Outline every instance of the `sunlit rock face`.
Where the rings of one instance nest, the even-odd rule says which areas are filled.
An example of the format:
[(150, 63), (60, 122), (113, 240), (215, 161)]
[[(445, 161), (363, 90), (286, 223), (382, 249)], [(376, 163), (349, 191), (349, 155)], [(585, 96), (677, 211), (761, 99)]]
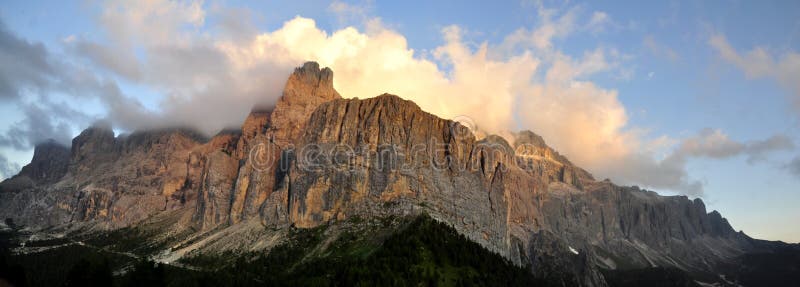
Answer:
[[(242, 136), (238, 144), (236, 156), (241, 163), (230, 198), (231, 202), (228, 220), (233, 224), (249, 218), (258, 217), (264, 208), (265, 215), (270, 210), (286, 206), (285, 196), (277, 195), (273, 196), (273, 192), (277, 190), (276, 182), (282, 180), (282, 175), (287, 173), (288, 162), (280, 163), (283, 152), (290, 150), (301, 133), (310, 114), (321, 104), (328, 101), (341, 98), (333, 87), (333, 72), (327, 68), (320, 69), (318, 63), (308, 62), (294, 71), (286, 82), (283, 94), (273, 110), (254, 110), (248, 117), (242, 127)], [(271, 206), (264, 206), (267, 199), (271, 199)]]
[(352, 216), (376, 216), (393, 212), (404, 214), (426, 211), (435, 217), (450, 222), (458, 222), (457, 227), (471, 238), (481, 242), (498, 252), (504, 252), (502, 241), (506, 233), (505, 223), (506, 211), (501, 179), (497, 178), (500, 162), (481, 150), (472, 135), (450, 121), (441, 119), (425, 112), (413, 103), (392, 95), (383, 95), (375, 98), (365, 99), (336, 100), (321, 105), (309, 118), (305, 132), (294, 150), (294, 161), (287, 176), (289, 221), (296, 226), (309, 227)]
[(309, 115), (321, 104), (328, 101), (342, 98), (333, 87), (333, 72), (328, 68), (320, 69), (318, 64), (314, 62), (309, 62), (298, 68), (290, 76), (286, 83), (282, 97), (279, 99), (273, 112), (271, 123), (274, 134), (274, 141), (281, 145), (285, 145), (290, 143), (298, 137), (304, 131), (305, 123), (308, 119)]
[(607, 181), (596, 181), (591, 175), (548, 146), (542, 138), (529, 130), (515, 134), (513, 143), (492, 134), (477, 140), (467, 126), (422, 111), (415, 103), (387, 94), (368, 99), (342, 99), (333, 87), (333, 72), (311, 61), (296, 69), (285, 83), (284, 94), (273, 108), (254, 108), (240, 128), (221, 132), (208, 140), (188, 130), (172, 129), (136, 132), (130, 135), (115, 137), (111, 128), (94, 125), (74, 139), (71, 148), (50, 144), (38, 146), (32, 162), (15, 177), (0, 184), (0, 216), (31, 227), (46, 227), (82, 224), (113, 229), (137, 224), (147, 218), (163, 216), (174, 210), (187, 210), (189, 224), (202, 233), (255, 221), (272, 230), (313, 227), (357, 217), (404, 216), (426, 213), (447, 223), (472, 240), (518, 264), (531, 266), (531, 272), (543, 277), (564, 273), (570, 281), (566, 285), (605, 286), (599, 267), (608, 269), (671, 266), (686, 270), (713, 271), (713, 264), (755, 248), (747, 235), (736, 233), (718, 212), (707, 213), (702, 200), (663, 196), (634, 187), (621, 187)]
[[(541, 265), (533, 264), (535, 271), (544, 275), (552, 270), (535, 267), (561, 265), (580, 282), (602, 285), (602, 276), (595, 267), (615, 268), (622, 263), (640, 267), (672, 265), (674, 254), (683, 249), (681, 267), (702, 269), (708, 256), (734, 256), (748, 245), (746, 238), (735, 234), (727, 223), (716, 216), (707, 214), (703, 202), (682, 197), (663, 197), (651, 192), (595, 181), (589, 173), (578, 167), (546, 145), (542, 139), (531, 132), (520, 133), (513, 148), (501, 137), (489, 136), (478, 142), (470, 133), (458, 133), (464, 127), (424, 112), (413, 103), (391, 95), (384, 95), (370, 99), (335, 100), (321, 105), (309, 118), (305, 132), (293, 151), (294, 161), (285, 180), (288, 190), (287, 221), (297, 227), (309, 227), (354, 216), (377, 216), (393, 212), (401, 214), (424, 212), (449, 223), (471, 239), (523, 265), (544, 260)], [(624, 254), (625, 263), (597, 254)], [(576, 254), (570, 252), (570, 247), (580, 251)]]

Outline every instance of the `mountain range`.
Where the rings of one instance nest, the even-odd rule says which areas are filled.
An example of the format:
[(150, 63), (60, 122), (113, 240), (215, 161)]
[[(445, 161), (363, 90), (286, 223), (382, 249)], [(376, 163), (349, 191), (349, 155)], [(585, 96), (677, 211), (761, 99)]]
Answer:
[[(22, 239), (8, 241), (13, 254), (33, 254), (68, 245), (79, 244), (134, 254), (172, 267), (197, 271), (203, 258), (225, 256), (232, 258), (249, 254), (273, 254), (303, 230), (323, 230), (318, 241), (305, 250), (310, 254), (326, 254), (342, 236), (375, 237), (372, 246), (380, 246), (409, 226), (432, 226), (408, 223), (421, 216), (454, 231), (454, 236), (476, 244), (537, 279), (555, 286), (649, 285), (660, 277), (662, 286), (759, 286), (765, 282), (788, 286), (798, 283), (798, 245), (754, 239), (740, 231), (736, 232), (720, 213), (707, 210), (702, 200), (679, 196), (662, 196), (655, 192), (598, 179), (547, 145), (544, 139), (531, 131), (520, 131), (507, 138), (494, 135), (476, 137), (470, 122), (442, 119), (397, 96), (385, 94), (369, 99), (343, 98), (333, 87), (333, 71), (310, 61), (293, 71), (276, 106), (254, 108), (239, 129), (224, 130), (210, 138), (186, 128), (163, 128), (116, 136), (110, 126), (98, 123), (80, 133), (68, 147), (51, 141), (36, 145), (32, 161), (15, 176), (0, 183), (0, 218), (6, 219), (3, 227)], [(367, 230), (378, 222), (385, 222), (377, 233)], [(765, 270), (775, 274), (767, 279), (760, 277)], [(785, 261), (779, 269), (763, 267)], [(106, 242), (97, 238), (117, 238)]]

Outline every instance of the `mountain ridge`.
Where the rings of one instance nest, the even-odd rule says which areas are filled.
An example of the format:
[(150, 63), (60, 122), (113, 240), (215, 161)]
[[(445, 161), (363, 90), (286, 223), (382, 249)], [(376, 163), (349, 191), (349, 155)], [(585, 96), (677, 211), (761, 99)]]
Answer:
[(273, 109), (256, 108), (247, 116), (238, 132), (222, 132), (208, 139), (185, 130), (173, 129), (135, 132), (131, 135), (115, 137), (110, 127), (92, 126), (73, 139), (71, 148), (48, 145), (37, 146), (33, 160), (18, 175), (0, 183), (0, 216), (22, 225), (40, 228), (91, 229), (114, 230), (180, 214), (171, 224), (180, 230), (196, 230), (182, 243), (190, 254), (241, 248), (236, 242), (252, 242), (252, 246), (243, 249), (269, 249), (287, 228), (310, 228), (358, 217), (408, 216), (425, 214), (446, 223), (471, 240), (544, 278), (556, 269), (572, 275), (581, 286), (606, 286), (601, 270), (670, 266), (689, 272), (715, 273), (716, 264), (754, 250), (764, 249), (743, 233), (735, 231), (717, 211), (707, 212), (703, 201), (682, 196), (666, 197), (634, 187), (624, 187), (598, 180), (547, 145), (543, 138), (530, 131), (517, 132), (513, 143), (493, 134), (478, 140), (465, 125), (427, 113), (413, 102), (388, 94), (366, 99), (343, 99), (333, 87), (333, 71), (310, 61), (297, 68), (288, 79), (282, 96)]

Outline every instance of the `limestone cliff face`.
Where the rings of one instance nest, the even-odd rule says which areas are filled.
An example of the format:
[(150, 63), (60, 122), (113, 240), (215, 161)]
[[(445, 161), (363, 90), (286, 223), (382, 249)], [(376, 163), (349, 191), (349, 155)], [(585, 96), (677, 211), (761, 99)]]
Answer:
[[(297, 227), (312, 227), (327, 222), (355, 216), (374, 216), (389, 212), (410, 213), (426, 210), (439, 219), (458, 223), (456, 227), (473, 239), (500, 253), (506, 233), (506, 204), (502, 189), (503, 179), (500, 170), (503, 164), (501, 159), (493, 158), (491, 152), (474, 152), (479, 144), (462, 126), (426, 113), (413, 103), (392, 95), (384, 95), (370, 99), (335, 100), (321, 105), (310, 117), (305, 132), (296, 146), (288, 176), (288, 219)], [(393, 206), (389, 210), (382, 206)]]
[(115, 137), (113, 131), (106, 127), (95, 126), (86, 130), (73, 140), (71, 151), (65, 151), (61, 148), (48, 147), (48, 154), (62, 160), (52, 160), (49, 168), (43, 169), (37, 160), (25, 167), (34, 174), (41, 174), (41, 170), (58, 170), (58, 173), (49, 173), (45, 178), (58, 178), (46, 184), (15, 186), (9, 181), (1, 183), (3, 190), (14, 189), (0, 194), (3, 198), (2, 204), (10, 208), (3, 208), (0, 215), (11, 218), (22, 224), (38, 226), (50, 226), (72, 222), (95, 221), (106, 227), (113, 228), (126, 226), (168, 209), (182, 207), (185, 203), (197, 175), (190, 172), (189, 165), (190, 151), (199, 144), (198, 136), (188, 131), (178, 130), (167, 130), (139, 132), (127, 136)]
[(229, 217), (228, 213), (231, 207), (231, 193), (236, 175), (238, 165), (238, 161), (234, 158), (219, 149), (204, 157), (204, 166), (201, 177), (201, 184), (197, 204), (197, 217), (200, 221), (202, 227), (207, 228), (227, 221)]
[(250, 218), (258, 215), (258, 209), (272, 189), (273, 177), (262, 177), (262, 173), (258, 172), (259, 164), (254, 167), (253, 162), (250, 158), (252, 149), (256, 151), (252, 155), (257, 155), (261, 146), (270, 143), (266, 137), (266, 133), (270, 125), (270, 119), (271, 115), (270, 111), (253, 111), (247, 118), (241, 128), (242, 134), (237, 145), (236, 159), (240, 159), (241, 165), (237, 165), (238, 173), (229, 198), (230, 204), (228, 220), (231, 224), (235, 224), (244, 219)]
[(541, 138), (530, 132), (520, 133), (513, 149), (503, 138), (492, 135), (478, 142), (459, 125), (424, 112), (413, 103), (391, 95), (383, 95), (372, 99), (333, 100), (319, 106), (309, 118), (305, 132), (289, 153), (290, 167), (284, 181), (285, 188), (274, 193), (280, 199), (268, 206), (265, 222), (278, 226), (282, 223), (302, 227), (310, 227), (355, 216), (374, 216), (425, 212), (450, 224), (473, 240), (521, 264), (532, 264), (533, 271), (543, 276), (553, 272), (553, 266), (561, 266), (560, 270), (574, 276), (575, 284), (604, 285), (599, 268), (674, 266), (689, 270), (707, 270), (709, 262), (736, 255), (750, 247), (746, 236), (734, 232), (717, 213), (708, 214), (700, 199), (692, 201), (685, 197), (663, 197), (652, 192), (595, 181), (592, 176), (547, 146)]
[(258, 142), (253, 142), (257, 137), (266, 135), (267, 130), (270, 126), (271, 115), (271, 111), (267, 110), (253, 110), (244, 121), (241, 128), (241, 135), (238, 142), (236, 144), (237, 147), (235, 156), (239, 158), (246, 158), (250, 152), (248, 148)]
[[(259, 217), (265, 210), (274, 210), (278, 204), (285, 207), (286, 203), (279, 199), (281, 195), (272, 196), (288, 169), (285, 162), (281, 164), (281, 158), (295, 143), (305, 128), (305, 124), (311, 114), (321, 104), (328, 101), (341, 98), (333, 88), (333, 72), (327, 68), (320, 69), (318, 63), (308, 62), (294, 71), (286, 82), (283, 94), (273, 109), (254, 109), (242, 125), (240, 136), (228, 161), (237, 161), (237, 165), (225, 164), (225, 184), (221, 187), (210, 184), (200, 192), (216, 188), (217, 204), (206, 204), (203, 196), (198, 203), (198, 214), (194, 217), (199, 220), (202, 227), (206, 229), (222, 224), (235, 224), (247, 219)], [(269, 207), (264, 203), (271, 199)]]
[(692, 271), (713, 271), (715, 263), (755, 248), (747, 235), (736, 233), (718, 212), (707, 213), (702, 200), (677, 196), (667, 197), (634, 187), (624, 187), (598, 180), (547, 145), (541, 137), (527, 130), (516, 134), (513, 144), (494, 134), (478, 140), (466, 127), (423, 111), (412, 102), (387, 94), (368, 99), (342, 99), (333, 87), (333, 71), (308, 62), (293, 72), (285, 85), (283, 95), (274, 108), (253, 110), (239, 129), (224, 131), (207, 140), (189, 131), (176, 129), (138, 132), (117, 138), (109, 127), (93, 126), (74, 138), (71, 149), (54, 145), (37, 146), (33, 161), (19, 175), (0, 184), (0, 216), (28, 226), (47, 227), (78, 223), (117, 229), (179, 208), (190, 212), (192, 225), (205, 234), (254, 220), (271, 229), (308, 228), (357, 216), (401, 216), (426, 213), (451, 225), (467, 237), (521, 265), (529, 265), (536, 275), (567, 274), (565, 285), (605, 286), (599, 268), (636, 268), (654, 266), (671, 266)]
[(556, 249), (536, 248), (537, 238), (559, 238), (561, 243), (568, 245), (578, 251), (580, 256), (588, 253), (590, 265), (611, 269), (624, 268), (640, 268), (654, 266), (670, 266), (693, 271), (709, 271), (714, 262), (720, 262), (753, 248), (747, 235), (734, 232), (728, 223), (714, 212), (708, 214), (700, 199), (692, 200), (682, 196), (665, 197), (633, 187), (620, 187), (608, 182), (592, 182), (584, 185), (584, 191), (575, 190), (557, 183), (551, 184), (546, 191), (535, 196), (534, 204), (524, 204), (518, 208), (528, 213), (538, 214), (534, 219), (533, 248), (529, 248), (528, 258), (569, 258), (574, 255)]

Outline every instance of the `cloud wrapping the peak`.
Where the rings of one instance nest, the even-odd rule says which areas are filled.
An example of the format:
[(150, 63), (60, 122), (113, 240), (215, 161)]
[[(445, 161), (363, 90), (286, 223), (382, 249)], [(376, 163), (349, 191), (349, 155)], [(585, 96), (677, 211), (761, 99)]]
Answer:
[(63, 144), (68, 144), (72, 136), (72, 127), (76, 125), (85, 125), (90, 117), (76, 110), (52, 94), (63, 93), (79, 99), (85, 98), (87, 94), (98, 90), (95, 79), (76, 67), (55, 57), (40, 43), (33, 43), (21, 38), (8, 29), (0, 18), (0, 97), (6, 103), (16, 105), (16, 109), (23, 115), (22, 119), (14, 123), (0, 135), (0, 147), (8, 147), (20, 150), (30, 149), (34, 145), (52, 138)]
[[(625, 108), (618, 99), (616, 91), (599, 87), (593, 83), (582, 79), (593, 74), (612, 71), (618, 67), (616, 54), (603, 49), (587, 50), (579, 59), (569, 56), (538, 40), (523, 41), (524, 33), (508, 37), (504, 42), (493, 45), (484, 42), (474, 49), (467, 46), (461, 27), (449, 26), (442, 29), (444, 44), (434, 49), (431, 58), (422, 58), (407, 46), (404, 36), (373, 22), (364, 33), (351, 27), (328, 33), (317, 28), (314, 20), (296, 17), (276, 31), (261, 34), (249, 45), (223, 45), (233, 61), (242, 65), (286, 59), (290, 62), (312, 59), (334, 69), (334, 86), (345, 97), (372, 97), (387, 92), (415, 101), (423, 109), (444, 118), (467, 116), (473, 119), (481, 131), (509, 136), (508, 130), (530, 129), (540, 134), (554, 147), (580, 165), (601, 176), (609, 176), (621, 182), (684, 191), (690, 184), (683, 165), (664, 166), (655, 160), (652, 151), (658, 143), (646, 141), (641, 130), (628, 127), (628, 118)], [(651, 174), (679, 174), (654, 181), (638, 173), (645, 169)], [(571, 12), (567, 12), (552, 25), (570, 25)], [(555, 31), (566, 33), (570, 29), (551, 27)], [(537, 38), (537, 32), (526, 36)], [(692, 186), (693, 193), (698, 194), (696, 186)], [(555, 34), (549, 34), (548, 43)], [(632, 163), (636, 168), (628, 168)]]
[[(238, 126), (253, 105), (268, 105), (276, 101), (291, 70), (299, 62), (273, 61), (244, 65), (236, 62), (226, 52), (225, 45), (236, 45), (242, 41), (248, 41), (255, 36), (255, 31), (246, 17), (237, 20), (232, 17), (249, 15), (240, 9), (219, 7), (209, 12), (198, 2), (144, 1), (122, 1), (107, 3), (98, 19), (106, 33), (106, 39), (98, 40), (79, 38), (68, 44), (73, 51), (99, 68), (110, 71), (120, 78), (151, 89), (162, 96), (158, 104), (159, 110), (149, 110), (140, 103), (116, 101), (109, 105), (109, 119), (118, 127), (128, 130), (152, 128), (167, 125), (193, 127), (209, 135), (225, 128)], [(213, 27), (204, 26), (210, 12), (219, 19)], [(218, 32), (214, 34), (206, 33), (206, 29)], [(137, 108), (125, 110), (124, 106), (132, 106)]]

